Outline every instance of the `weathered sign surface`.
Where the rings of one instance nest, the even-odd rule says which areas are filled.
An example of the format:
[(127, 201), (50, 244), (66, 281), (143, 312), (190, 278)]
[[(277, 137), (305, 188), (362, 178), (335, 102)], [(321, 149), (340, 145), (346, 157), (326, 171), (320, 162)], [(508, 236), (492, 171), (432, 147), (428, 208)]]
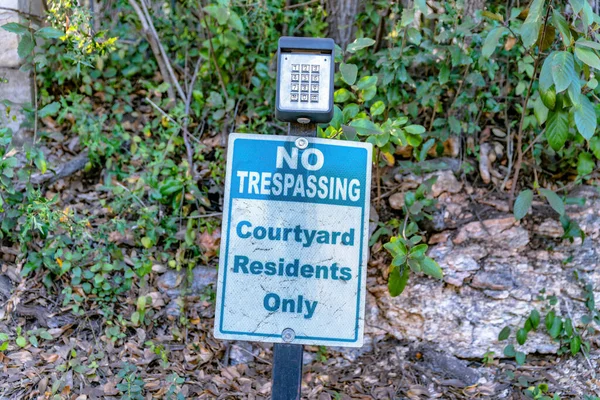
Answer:
[(372, 150), (371, 144), (322, 139), (242, 134), (231, 134), (227, 158), (226, 185), (215, 324), (215, 337), (225, 339), (357, 347), (363, 344), (365, 291)]

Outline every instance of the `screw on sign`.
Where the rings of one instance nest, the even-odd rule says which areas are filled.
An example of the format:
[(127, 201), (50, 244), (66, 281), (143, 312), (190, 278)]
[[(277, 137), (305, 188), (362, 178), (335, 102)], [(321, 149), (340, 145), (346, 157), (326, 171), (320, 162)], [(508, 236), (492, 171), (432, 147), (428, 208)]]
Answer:
[(316, 123), (328, 123), (333, 115), (334, 42), (330, 39), (284, 37), (279, 40), (276, 118), (290, 123), (289, 136), (231, 134), (228, 147), (221, 249), (214, 334), (218, 339), (274, 342), (272, 399), (277, 400), (300, 399), (303, 345), (362, 346), (364, 329), (365, 292), (372, 151), (371, 144), (316, 138)]

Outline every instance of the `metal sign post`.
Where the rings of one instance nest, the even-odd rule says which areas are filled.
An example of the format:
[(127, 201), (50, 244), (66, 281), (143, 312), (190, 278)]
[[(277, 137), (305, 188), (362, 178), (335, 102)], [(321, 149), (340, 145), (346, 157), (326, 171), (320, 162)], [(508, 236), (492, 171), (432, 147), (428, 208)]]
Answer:
[[(272, 400), (299, 400), (301, 393), (303, 358), (303, 345), (274, 343), (273, 352), (272, 395)], [(288, 136), (299, 136), (316, 137), (317, 131), (317, 126), (313, 123), (302, 124), (298, 123), (289, 123)]]

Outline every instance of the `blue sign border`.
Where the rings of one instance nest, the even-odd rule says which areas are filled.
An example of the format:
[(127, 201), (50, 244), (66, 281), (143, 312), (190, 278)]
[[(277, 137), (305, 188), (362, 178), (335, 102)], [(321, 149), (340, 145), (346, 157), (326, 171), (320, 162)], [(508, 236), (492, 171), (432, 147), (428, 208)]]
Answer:
[[(340, 205), (330, 204), (334, 206), (351, 207), (361, 207), (361, 232), (359, 256), (358, 282), (354, 338), (350, 339), (309, 336), (296, 336), (294, 340), (315, 340), (354, 343), (358, 342), (361, 301), (361, 292), (363, 268), (364, 231), (366, 200), (364, 200), (360, 206)], [(225, 317), (224, 309), (227, 278), (227, 270), (229, 251), (231, 225), (230, 227), (232, 208), (233, 196), (229, 195), (227, 206), (228, 210), (227, 217), (227, 232), (226, 236), (225, 263), (219, 267), (224, 267), (223, 276), (223, 281), (221, 292), (219, 327), (219, 333), (226, 335), (243, 335), (251, 337), (263, 337), (282, 338), (280, 333), (275, 334), (254, 332), (232, 331), (224, 330), (223, 326)], [(258, 135), (250, 134), (230, 134), (231, 155), (233, 154), (235, 145), (238, 140), (260, 140), (279, 141), (283, 143), (288, 143), (296, 138)], [(366, 187), (370, 189), (370, 174), (365, 170), (365, 175)], [(354, 146), (346, 146), (350, 147), (365, 149), (367, 164), (370, 151), (362, 147)], [(320, 141), (314, 144), (329, 146), (340, 146), (336, 144), (324, 143)], [(277, 201), (281, 201), (293, 203), (299, 202), (283, 198)], [(369, 193), (365, 193), (364, 196), (369, 199)], [(228, 175), (229, 180), (226, 185), (232, 184)], [(233, 170), (228, 165), (228, 169)]]

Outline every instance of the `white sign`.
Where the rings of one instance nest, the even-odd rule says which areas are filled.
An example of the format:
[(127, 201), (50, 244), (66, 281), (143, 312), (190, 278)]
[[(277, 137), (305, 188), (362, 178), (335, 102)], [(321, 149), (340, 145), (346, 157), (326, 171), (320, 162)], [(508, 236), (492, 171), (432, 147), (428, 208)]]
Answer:
[(336, 346), (361, 347), (363, 342), (366, 274), (368, 254), (368, 231), (372, 153), (372, 144), (323, 139), (243, 134), (231, 134), (229, 142), (215, 323), (214, 336), (221, 339)]

